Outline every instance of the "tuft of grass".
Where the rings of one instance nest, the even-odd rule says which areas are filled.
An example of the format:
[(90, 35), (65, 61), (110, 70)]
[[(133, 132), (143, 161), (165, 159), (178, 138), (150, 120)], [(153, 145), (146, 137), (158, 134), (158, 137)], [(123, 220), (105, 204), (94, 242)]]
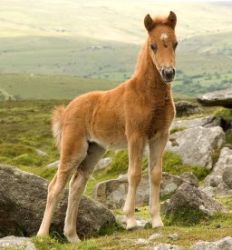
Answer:
[(166, 215), (165, 220), (165, 224), (170, 225), (175, 225), (188, 226), (192, 226), (201, 222), (204, 220), (210, 219), (202, 212), (194, 209), (192, 209), (181, 207), (183, 208), (174, 214)]
[(225, 138), (226, 143), (232, 144), (232, 133), (228, 134), (227, 135), (226, 133)]
[(179, 127), (171, 129), (170, 134), (176, 133), (177, 132), (182, 131), (186, 129), (186, 127)]
[(203, 180), (209, 173), (209, 170), (200, 166), (194, 166), (183, 164), (182, 160), (180, 156), (172, 152), (168, 151), (166, 151), (164, 155), (163, 171), (175, 175), (179, 175), (185, 172), (192, 172), (199, 180)]
[(227, 120), (232, 120), (232, 109), (224, 108), (218, 108), (214, 113), (214, 115), (218, 117), (222, 117)]

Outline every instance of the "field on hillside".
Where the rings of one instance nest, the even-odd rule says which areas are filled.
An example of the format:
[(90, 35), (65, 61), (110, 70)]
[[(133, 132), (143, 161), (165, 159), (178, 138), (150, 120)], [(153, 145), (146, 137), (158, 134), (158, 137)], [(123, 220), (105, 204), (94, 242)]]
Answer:
[[(77, 95), (92, 90), (100, 90), (109, 89), (129, 78), (134, 69), (138, 52), (140, 47), (136, 45), (127, 44), (116, 42), (91, 40), (82, 38), (77, 39), (65, 38), (54, 38), (28, 37), (30, 38), (0, 39), (0, 95), (5, 96), (0, 99), (8, 99), (8, 96), (12, 96), (22, 99), (57, 99), (72, 98)], [(182, 94), (190, 96), (196, 96), (203, 93), (215, 90), (224, 89), (231, 87), (232, 75), (231, 65), (232, 63), (232, 46), (231, 39), (232, 33), (217, 35), (211, 35), (203, 36), (187, 39), (181, 42), (177, 50), (177, 75), (173, 85), (175, 94)]]
[[(173, 85), (175, 93), (191, 96), (196, 96), (205, 92), (227, 88), (231, 86), (232, 78), (232, 24), (229, 17), (232, 7), (231, 3), (182, 3), (172, 2), (168, 6), (164, 3), (153, 3), (149, 1), (142, 2), (137, 0), (131, 4), (131, 0), (112, 2), (104, 0), (77, 2), (72, 0), (68, 1), (60, 0), (54, 4), (54, 0), (36, 2), (20, 1), (12, 0), (8, 1), (4, 0), (2, 4), (0, 24), (0, 93), (1, 99), (8, 99), (12, 97), (23, 99), (56, 99), (71, 98), (86, 91), (97, 89), (109, 89), (130, 77), (133, 72), (141, 45), (147, 35), (143, 23), (144, 16), (149, 12), (153, 14), (167, 13), (171, 7), (178, 15), (177, 35), (179, 42), (177, 50), (177, 73), (176, 80)], [(91, 79), (103, 79), (107, 81), (96, 81)], [(64, 13), (68, 13), (64, 18)]]
[[(1, 132), (0, 145), (0, 162), (16, 166), (22, 170), (31, 172), (49, 180), (54, 176), (56, 169), (47, 167), (48, 164), (57, 160), (59, 156), (52, 137), (50, 126), (51, 112), (55, 105), (66, 104), (68, 101), (45, 100), (43, 101), (16, 101), (0, 102), (0, 128)], [(121, 250), (128, 249), (147, 249), (147, 245), (145, 246), (136, 244), (137, 238), (147, 238), (155, 232), (163, 234), (161, 238), (151, 241), (149, 246), (161, 242), (180, 245), (184, 246), (186, 250), (195, 242), (199, 240), (214, 240), (231, 235), (231, 230), (232, 218), (231, 214), (217, 214), (210, 219), (204, 220), (197, 224), (188, 226), (171, 222), (164, 218), (163, 219), (166, 225), (163, 229), (152, 230), (149, 225), (144, 229), (133, 231), (127, 231), (120, 226), (115, 228), (110, 228), (104, 232), (99, 237), (83, 241), (76, 246), (66, 243), (62, 237), (39, 239), (41, 238), (32, 238), (38, 250), (46, 250), (49, 245), (52, 249), (65, 250), (70, 250), (75, 248), (88, 250), (113, 249)], [(95, 171), (88, 183), (85, 194), (91, 196), (94, 188), (97, 183), (104, 180), (115, 178), (120, 174), (126, 173), (128, 161), (127, 152), (121, 151), (116, 153), (108, 152), (105, 154), (114, 158), (111, 166), (104, 170)], [(200, 167), (195, 167), (184, 165), (179, 157), (173, 153), (167, 152), (164, 158), (164, 171), (177, 175), (183, 172), (191, 170), (201, 180), (209, 173)], [(138, 208), (135, 216), (149, 221), (149, 215), (148, 206)], [(208, 114), (213, 112), (219, 115), (225, 115), (231, 117), (231, 113), (222, 109), (218, 109), (206, 108), (200, 115)], [(225, 198), (220, 198), (220, 200), (230, 211), (232, 206), (231, 199)], [(174, 233), (178, 233), (179, 237), (174, 243), (170, 238), (169, 235)], [(122, 210), (113, 210), (114, 214), (118, 216), (122, 215)], [(147, 164), (144, 160), (143, 170), (147, 171)], [(169, 197), (163, 197), (161, 201), (165, 201)]]

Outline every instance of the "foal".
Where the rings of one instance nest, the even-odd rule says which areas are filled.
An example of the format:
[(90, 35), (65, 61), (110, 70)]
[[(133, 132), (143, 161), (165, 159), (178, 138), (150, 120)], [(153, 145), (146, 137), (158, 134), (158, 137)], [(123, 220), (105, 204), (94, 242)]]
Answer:
[(60, 165), (55, 176), (49, 185), (45, 213), (38, 233), (39, 237), (48, 235), (53, 213), (61, 193), (70, 177), (68, 205), (65, 221), (64, 234), (71, 243), (79, 240), (76, 231), (76, 222), (79, 202), (87, 181), (95, 166), (107, 148), (115, 149), (128, 147), (129, 158), (128, 179), (129, 186), (124, 209), (128, 230), (136, 226), (135, 212), (135, 204), (136, 190), (141, 178), (141, 164), (145, 145), (149, 145), (150, 205), (150, 210), (153, 228), (163, 226), (160, 214), (159, 196), (162, 171), (162, 155), (169, 136), (169, 129), (175, 114), (170, 82), (174, 79), (175, 71), (175, 50), (177, 43), (175, 34), (176, 14), (171, 11), (168, 17), (152, 19), (148, 14), (143, 21), (148, 33), (148, 37), (139, 57), (136, 69), (133, 76), (127, 81), (112, 90), (91, 92), (78, 97), (71, 102), (66, 108), (60, 106), (54, 111), (53, 120), (53, 132), (60, 150)]

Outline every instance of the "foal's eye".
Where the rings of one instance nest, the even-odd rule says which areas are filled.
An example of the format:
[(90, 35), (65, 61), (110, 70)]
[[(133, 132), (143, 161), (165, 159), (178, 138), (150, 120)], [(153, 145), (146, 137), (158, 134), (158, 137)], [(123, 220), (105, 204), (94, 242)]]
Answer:
[(157, 45), (155, 44), (151, 44), (151, 48), (155, 53), (157, 49)]
[(175, 50), (178, 44), (178, 42), (175, 42), (173, 45), (173, 47)]

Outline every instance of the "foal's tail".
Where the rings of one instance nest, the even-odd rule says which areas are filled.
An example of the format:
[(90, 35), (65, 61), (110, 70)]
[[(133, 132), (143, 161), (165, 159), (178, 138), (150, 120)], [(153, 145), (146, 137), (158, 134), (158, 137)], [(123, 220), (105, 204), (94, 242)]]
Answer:
[(61, 142), (62, 134), (63, 121), (65, 108), (64, 106), (59, 106), (54, 109), (52, 117), (52, 129), (53, 135), (56, 140), (56, 144), (59, 150), (60, 150), (60, 146)]

